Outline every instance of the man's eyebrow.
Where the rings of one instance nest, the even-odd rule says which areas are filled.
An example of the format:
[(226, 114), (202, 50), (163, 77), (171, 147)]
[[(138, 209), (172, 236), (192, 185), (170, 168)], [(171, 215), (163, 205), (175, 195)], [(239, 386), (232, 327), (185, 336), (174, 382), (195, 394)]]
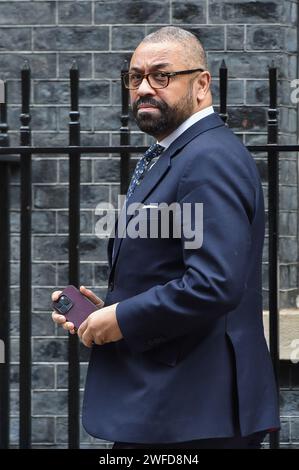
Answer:
[[(159, 63), (151, 65), (150, 69), (158, 69), (166, 67), (172, 65), (169, 63), (164, 62), (166, 63)], [(142, 69), (138, 67), (132, 67), (131, 66), (130, 71), (141, 71)]]

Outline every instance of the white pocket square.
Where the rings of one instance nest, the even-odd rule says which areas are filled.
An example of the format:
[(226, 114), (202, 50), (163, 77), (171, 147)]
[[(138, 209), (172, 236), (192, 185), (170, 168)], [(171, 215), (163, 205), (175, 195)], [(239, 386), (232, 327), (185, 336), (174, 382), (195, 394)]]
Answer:
[(158, 208), (158, 203), (154, 203), (156, 204), (152, 204), (144, 205), (140, 208), (142, 209), (157, 208)]

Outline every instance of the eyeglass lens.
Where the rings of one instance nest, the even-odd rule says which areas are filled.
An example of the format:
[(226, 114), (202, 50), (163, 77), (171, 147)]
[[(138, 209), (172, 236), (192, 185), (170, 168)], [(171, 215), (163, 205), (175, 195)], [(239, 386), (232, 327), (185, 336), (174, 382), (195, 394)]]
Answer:
[[(162, 88), (167, 86), (168, 82), (168, 76), (163, 74), (160, 72), (153, 72), (149, 74), (148, 73), (147, 77), (149, 84), (154, 88)], [(125, 76), (125, 84), (130, 88), (138, 88), (142, 82), (144, 77), (142, 74), (138, 73), (130, 73)]]

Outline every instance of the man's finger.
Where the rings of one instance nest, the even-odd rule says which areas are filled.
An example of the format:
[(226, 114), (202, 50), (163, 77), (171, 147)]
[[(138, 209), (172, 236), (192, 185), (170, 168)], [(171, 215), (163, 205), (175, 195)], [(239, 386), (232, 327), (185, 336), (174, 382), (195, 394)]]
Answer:
[(91, 300), (94, 304), (100, 308), (104, 305), (104, 304), (103, 300), (96, 296), (92, 291), (88, 289), (84, 286), (80, 286), (80, 292)]
[(55, 323), (60, 324), (64, 324), (66, 321), (66, 317), (57, 313), (58, 312), (54, 311), (52, 313), (52, 318)]
[(82, 338), (82, 336), (87, 328), (88, 324), (88, 319), (85, 319), (87, 320), (83, 321), (78, 330), (78, 332), (77, 332), (80, 339)]
[(71, 322), (66, 321), (62, 326), (65, 330), (69, 331), (71, 332), (76, 330), (73, 328), (75, 328), (73, 323)]
[(62, 292), (63, 291), (54, 291), (52, 294), (51, 299), (52, 297), (52, 301), (55, 301), (53, 302), (57, 301)]
[(81, 340), (86, 347), (91, 348), (93, 343), (93, 337), (90, 332), (90, 330), (88, 327), (83, 334)]

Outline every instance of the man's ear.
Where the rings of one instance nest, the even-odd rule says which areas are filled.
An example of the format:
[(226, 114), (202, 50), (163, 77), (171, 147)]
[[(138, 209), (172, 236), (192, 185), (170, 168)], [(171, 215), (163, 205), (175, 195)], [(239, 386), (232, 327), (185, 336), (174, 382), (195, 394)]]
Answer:
[(200, 73), (197, 79), (197, 96), (198, 102), (202, 102), (205, 98), (209, 92), (210, 88), (211, 80), (211, 76), (209, 72), (207, 71), (203, 71), (205, 72)]

